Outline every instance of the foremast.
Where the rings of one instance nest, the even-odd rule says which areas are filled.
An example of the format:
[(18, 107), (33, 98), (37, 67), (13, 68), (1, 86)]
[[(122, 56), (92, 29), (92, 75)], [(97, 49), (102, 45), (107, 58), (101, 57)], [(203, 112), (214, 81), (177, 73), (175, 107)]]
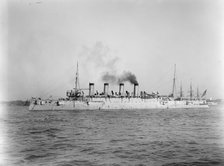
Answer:
[(77, 67), (75, 81), (75, 89), (74, 87), (75, 91), (76, 92), (80, 90), (79, 77), (78, 63), (77, 61)]
[(79, 82), (79, 74), (78, 65), (78, 61), (77, 63), (77, 68), (75, 76), (75, 84), (73, 90), (69, 91), (67, 91), (67, 97), (68, 95), (69, 99), (76, 100), (80, 97), (81, 97), (81, 93), (82, 95)]

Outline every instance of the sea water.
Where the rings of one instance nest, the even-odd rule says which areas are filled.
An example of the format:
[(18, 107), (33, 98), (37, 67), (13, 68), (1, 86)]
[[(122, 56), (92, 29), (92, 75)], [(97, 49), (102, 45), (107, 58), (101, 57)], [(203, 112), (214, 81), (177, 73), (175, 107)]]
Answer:
[(28, 111), (28, 108), (23, 106), (8, 106), (2, 108), (0, 114), (0, 165), (28, 165), (83, 165), (90, 166), (113, 165), (143, 165), (162, 166), (182, 165), (186, 166), (191, 165), (198, 165), (202, 166), (213, 165), (224, 165), (224, 109), (220, 106), (212, 107), (208, 109), (187, 109), (143, 110), (121, 110), (105, 111), (101, 110), (91, 111)]

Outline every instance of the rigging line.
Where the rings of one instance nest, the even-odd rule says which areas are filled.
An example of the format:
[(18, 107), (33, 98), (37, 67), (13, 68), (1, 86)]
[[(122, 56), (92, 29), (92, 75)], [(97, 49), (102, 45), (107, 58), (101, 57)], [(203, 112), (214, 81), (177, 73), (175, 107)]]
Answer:
[(40, 96), (43, 97), (41, 98), (49, 96), (51, 93), (52, 92), (56, 90), (56, 88), (57, 90), (59, 86), (60, 88), (62, 84), (61, 84), (57, 86), (56, 86), (52, 89), (46, 93)]
[(58, 90), (60, 86), (61, 88), (64, 84), (64, 82), (58, 82), (58, 84), (56, 84), (50, 88), (47, 92), (43, 93), (44, 94), (40, 96), (45, 97), (53, 94), (51, 93), (56, 90), (57, 88)]
[[(156, 88), (159, 88), (164, 85), (164, 82), (161, 82), (164, 80), (164, 76), (170, 75), (171, 73), (171, 68), (170, 70), (166, 70), (166, 72), (159, 77), (158, 81), (157, 81), (152, 84), (151, 83), (152, 87), (155, 87), (156, 85)], [(164, 81), (167, 82), (169, 81), (170, 82), (169, 80)], [(159, 81), (159, 85), (158, 83)]]
[[(69, 68), (59, 75), (56, 75), (58, 76), (54, 79), (52, 79), (52, 80), (49, 84), (49, 86), (43, 90), (43, 95), (40, 96), (47, 96), (45, 95), (50, 94), (48, 93), (53, 91), (51, 90), (55, 90), (55, 86), (58, 87), (60, 86), (58, 85), (62, 85), (63, 82), (62, 81), (64, 81), (59, 78), (64, 75), (65, 75), (66, 72), (67, 74), (71, 72), (72, 71), (74, 71), (75, 67), (76, 66), (71, 66), (73, 67)], [(57, 83), (55, 85), (55, 82)], [(57, 77), (58, 79), (56, 79)], [(56, 80), (57, 80), (56, 82), (55, 79)], [(58, 80), (60, 80), (59, 82)]]
[(60, 80), (59, 78), (64, 75), (66, 74), (64, 73), (67, 73), (71, 71), (74, 67), (74, 66), (70, 68), (69, 68), (59, 75), (58, 75), (54, 78), (50, 80), (52, 81), (49, 81), (48, 85), (44, 90), (50, 89), (48, 88), (51, 87), (53, 85), (54, 85), (56, 79), (57, 83), (59, 79)]

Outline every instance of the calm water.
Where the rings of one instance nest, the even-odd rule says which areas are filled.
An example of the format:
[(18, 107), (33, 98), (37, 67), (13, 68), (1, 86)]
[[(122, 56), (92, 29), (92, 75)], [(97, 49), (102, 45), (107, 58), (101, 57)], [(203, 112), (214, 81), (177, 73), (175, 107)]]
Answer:
[(85, 165), (89, 166), (94, 165), (153, 165), (158, 166), (187, 165), (198, 165), (202, 166), (211, 165), (224, 165), (224, 109), (221, 107), (215, 107), (207, 109), (189, 109), (155, 110), (97, 111), (41, 111), (35, 112), (27, 110), (27, 107), (15, 106), (10, 106), (1, 110), (0, 115), (0, 142), (0, 157), (2, 165)]

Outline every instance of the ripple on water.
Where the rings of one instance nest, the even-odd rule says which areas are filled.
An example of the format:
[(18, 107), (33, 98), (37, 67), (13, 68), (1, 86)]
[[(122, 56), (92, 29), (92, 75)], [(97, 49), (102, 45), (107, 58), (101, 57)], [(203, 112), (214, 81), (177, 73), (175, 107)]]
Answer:
[(221, 134), (219, 133), (220, 117), (222, 109), (202, 110), (193, 109), (185, 110), (178, 109), (170, 110), (133, 110), (95, 111), (42, 111), (30, 112), (24, 107), (9, 107), (7, 119), (3, 121), (7, 126), (7, 133), (5, 133), (9, 148), (7, 151), (8, 161), (13, 161), (7, 165), (92, 165), (145, 165), (166, 166), (181, 165), (185, 166), (192, 165), (224, 165), (224, 150), (221, 144)]

